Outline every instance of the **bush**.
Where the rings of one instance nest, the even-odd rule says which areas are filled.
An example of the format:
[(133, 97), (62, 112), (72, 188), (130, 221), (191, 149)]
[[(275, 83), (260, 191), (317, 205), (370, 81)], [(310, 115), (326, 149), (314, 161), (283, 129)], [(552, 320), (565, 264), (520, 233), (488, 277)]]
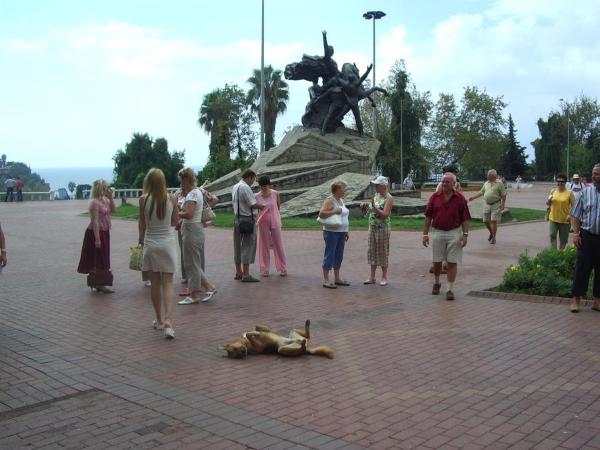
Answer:
[[(545, 249), (532, 258), (527, 253), (521, 254), (517, 263), (508, 267), (505, 272), (501, 283), (496, 290), (504, 292), (513, 292), (546, 296), (570, 297), (573, 278), (574, 274), (577, 251), (575, 247), (571, 246), (561, 252), (552, 248)], [(591, 299), (591, 288), (586, 296)], [(592, 278), (590, 285), (594, 282)]]

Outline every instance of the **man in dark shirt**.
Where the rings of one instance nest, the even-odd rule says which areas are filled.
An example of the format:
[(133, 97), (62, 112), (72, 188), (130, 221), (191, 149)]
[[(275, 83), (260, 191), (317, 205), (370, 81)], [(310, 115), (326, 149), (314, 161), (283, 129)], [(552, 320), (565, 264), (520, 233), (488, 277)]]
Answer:
[(427, 247), (430, 241), (429, 234), (431, 228), (431, 238), (435, 281), (432, 290), (432, 295), (439, 295), (441, 287), (440, 276), (442, 268), (442, 261), (448, 261), (448, 288), (446, 294), (446, 300), (454, 300), (453, 286), (456, 278), (457, 270), (457, 263), (462, 260), (462, 249), (467, 243), (470, 215), (466, 199), (453, 188), (456, 182), (456, 176), (450, 172), (443, 175), (441, 191), (435, 193), (430, 197), (425, 213), (426, 217), (423, 232), (422, 244)]

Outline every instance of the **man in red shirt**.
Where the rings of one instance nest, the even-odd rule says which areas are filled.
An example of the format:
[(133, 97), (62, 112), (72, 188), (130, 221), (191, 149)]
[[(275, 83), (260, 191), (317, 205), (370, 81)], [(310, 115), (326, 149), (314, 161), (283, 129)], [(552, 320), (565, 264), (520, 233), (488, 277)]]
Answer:
[(456, 278), (457, 270), (457, 263), (462, 260), (462, 249), (467, 243), (470, 215), (466, 199), (458, 192), (454, 188), (456, 177), (453, 173), (444, 173), (442, 181), (442, 189), (431, 196), (425, 211), (426, 217), (423, 232), (422, 244), (427, 247), (430, 242), (429, 233), (431, 228), (431, 239), (433, 254), (433, 263), (435, 280), (432, 290), (432, 295), (439, 295), (441, 287), (440, 276), (443, 260), (448, 262), (448, 288), (446, 294), (446, 300), (454, 300), (453, 286)]

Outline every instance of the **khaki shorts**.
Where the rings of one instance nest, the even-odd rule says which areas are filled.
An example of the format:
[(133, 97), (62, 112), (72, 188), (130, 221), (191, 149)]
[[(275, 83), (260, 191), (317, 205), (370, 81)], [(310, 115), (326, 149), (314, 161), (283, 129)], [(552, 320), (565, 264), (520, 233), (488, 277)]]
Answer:
[(439, 262), (446, 261), (449, 263), (457, 263), (462, 261), (462, 248), (460, 244), (460, 239), (462, 235), (462, 228), (460, 227), (448, 231), (440, 230), (433, 228), (431, 234), (431, 242), (433, 254), (433, 262)]
[(484, 204), (483, 218), (483, 222), (501, 222), (502, 217), (501, 200), (493, 204)]

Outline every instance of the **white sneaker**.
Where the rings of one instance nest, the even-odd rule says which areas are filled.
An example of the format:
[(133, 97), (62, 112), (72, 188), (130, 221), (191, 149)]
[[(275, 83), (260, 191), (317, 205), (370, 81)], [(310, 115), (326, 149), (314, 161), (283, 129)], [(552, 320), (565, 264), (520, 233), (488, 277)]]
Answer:
[(215, 294), (216, 293), (216, 289), (215, 291), (207, 291), (205, 296), (203, 297), (201, 301), (204, 302), (209, 302)]
[(144, 282), (144, 286), (147, 287), (151, 287), (151, 282), (152, 281), (148, 280)]
[(199, 303), (199, 301), (194, 299), (193, 298), (189, 296), (178, 302), (179, 305), (188, 305), (195, 304)]
[(164, 327), (164, 332), (165, 338), (170, 340), (175, 338), (175, 333), (172, 327), (167, 327), (165, 329)]
[(155, 319), (152, 324), (152, 325), (155, 330), (162, 330), (164, 327), (165, 326), (161, 323), (157, 323), (159, 322)]

